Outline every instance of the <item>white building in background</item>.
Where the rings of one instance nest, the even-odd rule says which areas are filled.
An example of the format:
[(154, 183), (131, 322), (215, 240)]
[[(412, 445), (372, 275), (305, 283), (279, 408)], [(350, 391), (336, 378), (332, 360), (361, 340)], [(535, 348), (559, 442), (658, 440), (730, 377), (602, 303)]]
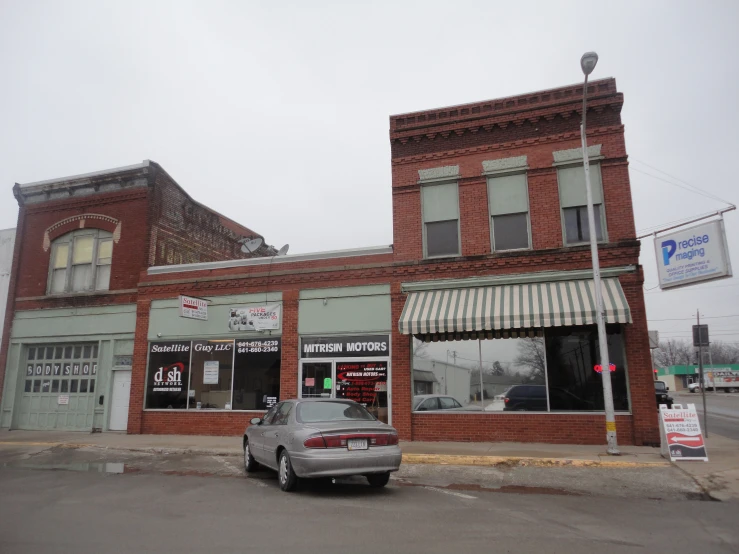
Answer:
[[(4, 319), (7, 303), (10, 275), (12, 267), (13, 252), (16, 232), (16, 229), (7, 229), (5, 230), (0, 230), (0, 322), (4, 322)], [(0, 340), (2, 340), (2, 324), (0, 324)]]
[[(464, 405), (468, 404), (470, 399), (470, 369), (436, 360), (414, 357), (413, 362), (413, 370), (421, 372), (417, 379), (414, 372), (414, 394), (440, 394), (452, 396)], [(430, 379), (432, 374), (435, 380)]]

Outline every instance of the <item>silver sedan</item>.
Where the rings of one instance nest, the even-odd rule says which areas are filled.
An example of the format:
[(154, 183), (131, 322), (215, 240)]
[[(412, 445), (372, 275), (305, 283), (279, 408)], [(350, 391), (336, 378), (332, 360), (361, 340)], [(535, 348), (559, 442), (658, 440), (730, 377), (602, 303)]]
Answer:
[(278, 471), (279, 485), (283, 491), (293, 491), (299, 478), (313, 478), (364, 475), (372, 487), (384, 487), (389, 481), (390, 473), (399, 469), (401, 458), (397, 432), (394, 428), (377, 420), (362, 405), (350, 400), (336, 399), (299, 399), (283, 401), (275, 405), (261, 418), (253, 418), (244, 433), (243, 442), (245, 470), (253, 473), (260, 465)]

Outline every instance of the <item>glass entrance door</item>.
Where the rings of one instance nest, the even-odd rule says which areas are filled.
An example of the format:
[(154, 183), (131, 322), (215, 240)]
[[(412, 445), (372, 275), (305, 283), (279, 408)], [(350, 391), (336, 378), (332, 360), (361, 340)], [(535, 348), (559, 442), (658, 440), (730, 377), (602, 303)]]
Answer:
[(333, 387), (332, 362), (302, 362), (301, 398), (328, 398), (333, 396)]

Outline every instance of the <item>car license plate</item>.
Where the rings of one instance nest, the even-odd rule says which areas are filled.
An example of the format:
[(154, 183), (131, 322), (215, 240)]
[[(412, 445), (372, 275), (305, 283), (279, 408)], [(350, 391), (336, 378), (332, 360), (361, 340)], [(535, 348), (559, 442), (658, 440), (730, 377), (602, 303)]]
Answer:
[(348, 450), (364, 450), (368, 449), (368, 441), (365, 437), (360, 439), (349, 439), (347, 442), (347, 446)]

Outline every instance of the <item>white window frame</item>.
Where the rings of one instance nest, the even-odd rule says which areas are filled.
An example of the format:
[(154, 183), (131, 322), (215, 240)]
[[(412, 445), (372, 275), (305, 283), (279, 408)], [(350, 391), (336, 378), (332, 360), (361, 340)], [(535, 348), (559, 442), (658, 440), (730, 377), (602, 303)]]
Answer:
[[(112, 232), (96, 229), (81, 229), (70, 232), (55, 239), (51, 244), (47, 282), (47, 295), (51, 296), (95, 292), (105, 292), (109, 290), (110, 280), (107, 289), (96, 289), (96, 282), (99, 258), (98, 256), (100, 243), (107, 240), (113, 241)], [(72, 290), (74, 264), (72, 264), (75, 238), (93, 236), (93, 248), (91, 264), (91, 274), (89, 286), (83, 290)], [(64, 244), (68, 245), (68, 251), (64, 290), (57, 292), (52, 291), (52, 285), (54, 270), (54, 264), (57, 248)], [(111, 245), (111, 266), (113, 257), (112, 250), (114, 245)]]
[[(421, 184), (421, 217), (423, 241), (423, 255), (424, 259), (456, 258), (462, 256), (461, 224), (459, 194), (459, 184), (457, 180), (452, 180)], [(433, 256), (428, 255), (427, 230), (427, 223), (439, 223), (449, 221), (453, 221), (453, 219), (435, 221), (426, 223), (425, 219), (424, 195), (423, 191), (424, 187), (443, 186), (445, 185), (453, 185), (456, 187), (457, 199), (457, 207), (456, 214), (458, 241), (458, 252), (454, 254), (433, 255)]]
[[(488, 174), (486, 178), (490, 235), (491, 252), (512, 252), (532, 250), (533, 246), (531, 225), (530, 204), (529, 195), (528, 174), (526, 169), (507, 172), (500, 172), (493, 174)], [(526, 208), (528, 243), (528, 247), (524, 248), (497, 250), (495, 245), (493, 219), (497, 216), (491, 213), (491, 195), (490, 191), (491, 185), (491, 181), (498, 177), (517, 175), (524, 174), (526, 193)], [(514, 212), (506, 214), (497, 214), (498, 216), (509, 215), (517, 215), (525, 212)]]

